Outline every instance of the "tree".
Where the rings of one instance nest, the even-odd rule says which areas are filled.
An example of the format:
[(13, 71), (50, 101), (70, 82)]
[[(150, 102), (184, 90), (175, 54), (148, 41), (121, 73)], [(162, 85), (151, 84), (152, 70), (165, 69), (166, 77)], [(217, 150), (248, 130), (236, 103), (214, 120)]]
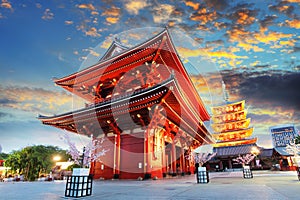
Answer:
[(197, 163), (200, 165), (198, 166), (203, 166), (203, 164), (204, 164), (213, 158), (216, 154), (217, 153), (197, 153), (193, 152), (187, 156), (187, 159), (190, 160), (196, 164)]
[(253, 154), (246, 154), (244, 155), (240, 156), (242, 155), (240, 155), (236, 158), (232, 160), (239, 164), (242, 164), (243, 166), (248, 164), (257, 156)]
[(79, 165), (82, 167), (88, 167), (91, 162), (95, 161), (100, 160), (101, 157), (105, 155), (105, 153), (109, 150), (102, 148), (102, 144), (104, 141), (104, 137), (100, 140), (94, 139), (92, 134), (89, 141), (85, 146), (84, 146), (82, 154), (80, 150), (78, 150), (74, 142), (72, 142), (68, 134), (66, 133), (65, 132), (61, 138), (69, 147), (69, 149), (67, 152), (72, 158), (75, 164)]
[(291, 142), (290, 144), (286, 145), (286, 147), (285, 151), (291, 155), (295, 156), (299, 156), (300, 152), (300, 144), (296, 144), (296, 142)]
[(25, 180), (33, 181), (38, 178), (41, 173), (47, 173), (51, 170), (54, 165), (53, 156), (59, 154), (65, 161), (68, 157), (65, 151), (57, 147), (51, 146), (36, 145), (38, 146), (32, 146), (26, 147), (18, 151), (14, 151), (10, 154), (5, 162), (5, 166), (11, 167), (12, 171), (17, 172), (15, 173), (23, 174)]
[(0, 160), (6, 160), (8, 158), (9, 154), (4, 153), (0, 153)]

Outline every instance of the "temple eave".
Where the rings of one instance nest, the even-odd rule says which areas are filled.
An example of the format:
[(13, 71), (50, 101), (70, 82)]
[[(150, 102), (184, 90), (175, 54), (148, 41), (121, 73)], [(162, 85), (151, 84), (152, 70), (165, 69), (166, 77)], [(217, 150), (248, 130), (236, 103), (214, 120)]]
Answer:
[(248, 144), (253, 144), (257, 142), (257, 138), (251, 138), (253, 139), (238, 140), (226, 142), (221, 142), (213, 144), (212, 143), (213, 147), (219, 147), (232, 146), (236, 146)]

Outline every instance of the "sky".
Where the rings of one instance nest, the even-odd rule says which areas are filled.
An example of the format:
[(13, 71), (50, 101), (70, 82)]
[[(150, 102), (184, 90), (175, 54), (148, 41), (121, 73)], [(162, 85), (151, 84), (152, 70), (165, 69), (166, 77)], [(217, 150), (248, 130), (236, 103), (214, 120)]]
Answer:
[[(52, 78), (65, 76), (75, 72), (91, 64), (101, 57), (114, 37), (119, 37), (124, 45), (133, 46), (131, 41), (142, 42), (156, 32), (167, 26), (170, 31), (178, 53), (190, 72), (196, 86), (208, 110), (214, 105), (220, 104), (220, 83), (224, 81), (230, 102), (245, 100), (249, 118), (254, 129), (253, 137), (258, 137), (258, 145), (268, 148), (272, 147), (271, 137), (269, 131), (269, 127), (284, 124), (293, 124), (300, 130), (300, 95), (299, 91), (300, 79), (300, 14), (300, 0), (252, 0), (242, 1), (220, 0), (184, 1), (156, 1), (134, 0), (112, 1), (113, 0), (95, 1), (56, 0), (48, 1), (36, 1), (0, 0), (0, 143), (3, 152), (9, 153), (29, 145), (54, 145), (64, 148), (68, 148), (60, 136), (66, 132), (55, 128), (42, 125), (37, 118), (38, 114), (53, 115), (74, 110), (74, 96), (60, 87), (54, 85)], [(86, 138), (71, 133), (72, 139), (79, 145), (84, 145)], [(188, 46), (185, 41), (191, 41)], [(145, 30), (150, 30), (147, 35)]]

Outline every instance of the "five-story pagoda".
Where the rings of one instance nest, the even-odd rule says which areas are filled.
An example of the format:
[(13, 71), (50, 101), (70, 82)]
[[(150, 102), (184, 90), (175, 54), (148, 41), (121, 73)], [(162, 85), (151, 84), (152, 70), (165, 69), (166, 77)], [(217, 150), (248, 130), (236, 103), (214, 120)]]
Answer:
[(83, 70), (54, 81), (59, 86), (84, 99), (88, 102), (88, 106), (71, 112), (53, 116), (38, 116), (42, 123), (72, 132), (87, 136), (92, 136), (96, 139), (105, 138), (103, 147), (109, 150), (101, 160), (91, 164), (90, 172), (97, 178), (114, 178), (129, 179), (141, 177), (149, 178), (155, 176), (159, 178), (169, 174), (173, 175), (193, 172), (193, 167), (185, 155), (202, 144), (212, 143), (213, 139), (203, 122), (208, 121), (210, 117), (204, 105), (175, 49), (168, 30), (164, 30), (152, 38), (132, 48), (128, 48), (118, 42), (113, 42), (99, 62)]
[[(220, 106), (212, 107), (212, 122), (213, 122), (211, 126), (214, 132), (212, 135), (217, 141), (217, 143), (213, 144), (214, 150), (217, 154), (215, 162), (221, 170), (234, 168), (234, 163), (232, 163), (232, 159), (240, 155), (250, 154), (253, 150), (257, 148), (256, 142), (258, 138), (250, 138), (253, 132), (254, 127), (249, 127), (250, 123), (250, 118), (247, 118), (247, 110), (245, 110), (245, 101), (243, 100), (241, 101), (232, 103), (228, 103)], [(236, 167), (241, 167), (240, 165)]]

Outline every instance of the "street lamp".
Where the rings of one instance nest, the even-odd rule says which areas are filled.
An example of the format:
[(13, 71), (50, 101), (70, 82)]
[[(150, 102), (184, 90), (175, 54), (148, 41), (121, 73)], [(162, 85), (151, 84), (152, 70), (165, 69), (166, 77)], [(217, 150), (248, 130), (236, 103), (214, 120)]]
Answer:
[(251, 154), (253, 154), (255, 156), (254, 161), (255, 159), (255, 164), (256, 166), (260, 166), (259, 161), (260, 160), (256, 160), (257, 156), (260, 152), (260, 150), (255, 146), (253, 146), (251, 150)]
[(255, 146), (253, 146), (251, 150), (251, 154), (255, 155), (256, 157), (260, 152), (260, 150)]
[(53, 157), (53, 160), (57, 162), (61, 160), (61, 156), (57, 155)]

